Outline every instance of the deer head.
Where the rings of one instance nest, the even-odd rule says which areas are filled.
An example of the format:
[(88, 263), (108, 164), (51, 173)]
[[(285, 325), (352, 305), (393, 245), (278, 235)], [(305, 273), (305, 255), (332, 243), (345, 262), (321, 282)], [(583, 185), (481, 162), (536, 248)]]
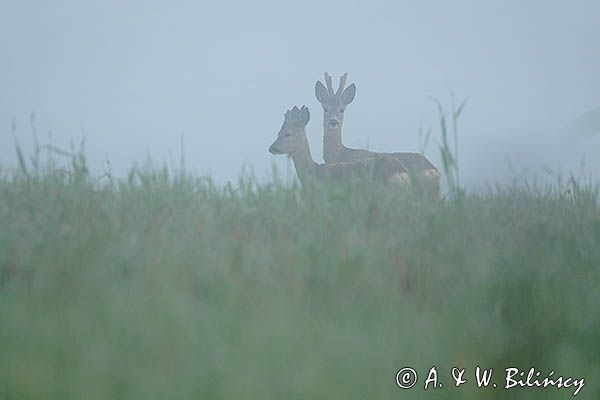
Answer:
[(287, 111), (284, 115), (284, 121), (275, 141), (269, 148), (269, 152), (276, 155), (279, 154), (292, 154), (303, 146), (307, 146), (307, 142), (305, 128), (310, 119), (310, 114), (308, 109), (305, 105), (300, 108), (294, 106), (292, 109)]
[(352, 102), (356, 93), (356, 85), (352, 84), (344, 89), (347, 78), (347, 73), (340, 77), (340, 82), (337, 91), (333, 92), (332, 79), (328, 73), (324, 73), (325, 80), (327, 87), (318, 80), (315, 85), (315, 96), (322, 106), (324, 111), (324, 125), (326, 129), (336, 129), (341, 128), (343, 121), (345, 107)]

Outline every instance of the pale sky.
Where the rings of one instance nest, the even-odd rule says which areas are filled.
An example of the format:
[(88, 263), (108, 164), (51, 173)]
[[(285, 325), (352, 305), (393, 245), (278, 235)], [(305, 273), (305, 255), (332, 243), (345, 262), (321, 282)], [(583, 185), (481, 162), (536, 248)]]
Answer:
[[(16, 121), (18, 141), (31, 150), (30, 113), (35, 112), (39, 142), (46, 143), (51, 130), (53, 145), (64, 148), (85, 136), (91, 168), (100, 172), (104, 159), (109, 159), (114, 171), (121, 174), (148, 154), (158, 162), (180, 159), (180, 137), (184, 137), (186, 164), (197, 173), (210, 174), (218, 181), (236, 180), (244, 164), (261, 176), (268, 176), (273, 162), (285, 172), (287, 158), (269, 154), (267, 150), (280, 126), (286, 109), (306, 104), (313, 115), (307, 130), (314, 158), (322, 162), (322, 111), (314, 96), (314, 84), (326, 70), (336, 78), (345, 71), (357, 86), (356, 100), (347, 108), (343, 135), (347, 145), (383, 151), (418, 151), (418, 126), (434, 127), (434, 137), (439, 135), (434, 105), (428, 96), (436, 96), (447, 103), (450, 91), (470, 100), (460, 121), (461, 171), (467, 186), (511, 179), (507, 159), (517, 171), (536, 170), (543, 165), (569, 172), (585, 158), (588, 169), (600, 176), (600, 163), (593, 160), (600, 141), (597, 137), (582, 139), (558, 137), (555, 132), (585, 111), (600, 106), (600, 2), (596, 0), (562, 2), (509, 0), (499, 1), (279, 1), (104, 1), (99, 2), (63, 1), (2, 1), (0, 14), (0, 165), (11, 166), (15, 161), (11, 122)], [(438, 152), (432, 142), (426, 154), (440, 167)]]

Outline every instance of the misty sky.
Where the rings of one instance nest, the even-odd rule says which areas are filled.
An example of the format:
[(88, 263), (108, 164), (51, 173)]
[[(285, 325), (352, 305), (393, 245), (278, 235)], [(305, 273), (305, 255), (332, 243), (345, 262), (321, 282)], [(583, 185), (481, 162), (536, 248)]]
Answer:
[[(274, 161), (284, 172), (289, 161), (266, 152), (282, 122), (284, 111), (292, 106), (306, 104), (312, 112), (308, 133), (314, 159), (322, 162), (322, 111), (314, 96), (314, 83), (327, 70), (336, 78), (345, 71), (357, 86), (356, 100), (347, 108), (343, 132), (346, 145), (384, 151), (417, 151), (419, 125), (437, 128), (435, 108), (428, 95), (447, 101), (450, 88), (458, 98), (470, 98), (460, 122), (461, 168), (467, 183), (509, 178), (507, 159), (517, 171), (545, 164), (553, 168), (572, 168), (584, 157), (593, 170), (594, 146), (600, 146), (598, 139), (557, 138), (554, 132), (585, 111), (600, 106), (600, 1), (508, 1), (298, 1), (222, 2), (190, 1), (104, 1), (99, 2), (53, 1), (2, 1), (0, 14), (0, 166), (15, 165), (11, 120), (16, 120), (17, 136), (26, 149), (31, 149), (30, 113), (35, 112), (39, 141), (48, 142), (48, 131), (55, 146), (67, 148), (71, 139), (78, 141), (85, 136), (91, 167), (99, 172), (106, 158), (118, 174), (150, 154), (154, 160), (178, 163), (182, 135), (187, 165), (198, 173), (210, 173), (218, 181), (235, 180), (244, 164), (253, 167), (259, 177), (268, 174)], [(439, 166), (438, 153), (433, 142), (426, 153)]]

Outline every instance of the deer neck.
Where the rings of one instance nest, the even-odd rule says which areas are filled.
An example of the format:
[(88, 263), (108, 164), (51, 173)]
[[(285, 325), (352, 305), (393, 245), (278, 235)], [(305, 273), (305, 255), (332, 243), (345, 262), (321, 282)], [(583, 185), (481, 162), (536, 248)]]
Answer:
[(314, 175), (317, 169), (318, 165), (313, 159), (310, 150), (309, 144), (305, 134), (300, 145), (294, 152), (290, 154), (300, 181), (305, 182), (307, 178)]
[(323, 151), (323, 157), (326, 162), (334, 162), (338, 161), (343, 148), (342, 140), (341, 135), (341, 124), (336, 128), (332, 128), (324, 123)]

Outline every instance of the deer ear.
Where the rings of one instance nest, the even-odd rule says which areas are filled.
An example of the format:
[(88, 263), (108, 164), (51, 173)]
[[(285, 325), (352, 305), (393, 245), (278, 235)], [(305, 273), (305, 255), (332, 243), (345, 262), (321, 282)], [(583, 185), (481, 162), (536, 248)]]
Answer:
[(303, 126), (307, 125), (310, 119), (310, 115), (309, 110), (306, 106), (303, 106), (301, 110), (301, 122)]
[(356, 85), (353, 83), (344, 90), (341, 97), (343, 103), (346, 105), (350, 104), (354, 99), (356, 92)]
[(324, 104), (328, 96), (328, 93), (326, 87), (319, 81), (318, 80), (315, 84), (315, 95), (318, 101), (322, 104)]

